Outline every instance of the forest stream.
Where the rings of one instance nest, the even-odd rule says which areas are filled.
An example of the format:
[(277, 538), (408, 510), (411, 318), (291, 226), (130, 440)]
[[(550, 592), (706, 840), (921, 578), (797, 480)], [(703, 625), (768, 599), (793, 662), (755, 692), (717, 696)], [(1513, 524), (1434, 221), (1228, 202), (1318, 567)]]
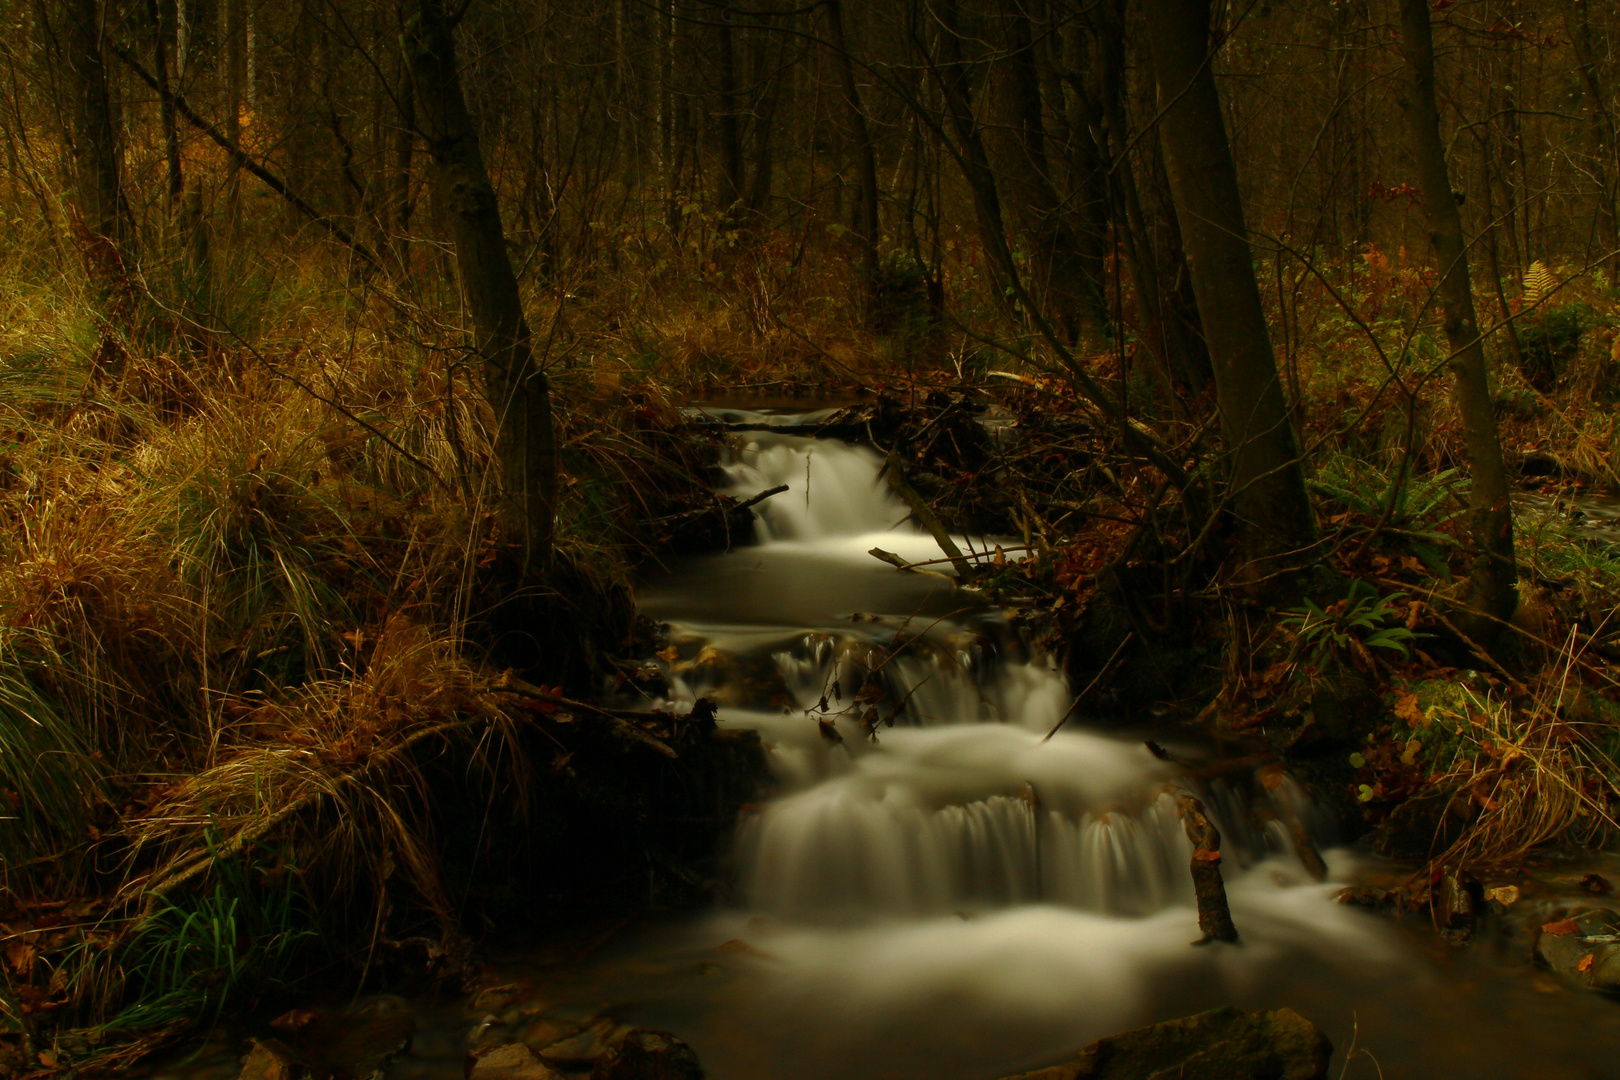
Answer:
[[(1332, 1077), (1620, 1078), (1620, 1009), (1602, 996), (1570, 990), (1530, 966), (1521, 927), (1594, 865), (1548, 868), (1518, 907), (1487, 916), (1469, 949), (1442, 944), (1423, 916), (1405, 922), (1334, 901), (1343, 888), (1393, 871), (1342, 843), (1335, 818), (1287, 773), (1213, 761), (1207, 748), (1149, 726), (1068, 713), (1076, 692), (1048, 659), (1029, 653), (1009, 615), (936, 575), (901, 573), (867, 553), (876, 546), (918, 563), (940, 554), (878, 477), (882, 459), (870, 448), (779, 431), (815, 418), (724, 411), (732, 425), (777, 427), (736, 434), (725, 489), (741, 499), (786, 484), (758, 508), (758, 544), (682, 561), (641, 589), (642, 610), (667, 625), (670, 705), (715, 698), (721, 724), (759, 730), (771, 752), (775, 790), (738, 828), (728, 897), (712, 910), (619, 927), (576, 952), (508, 950), (481, 995), (447, 1004), (409, 1004), (419, 1023), (413, 1048), (387, 1069), (398, 1080), (459, 1078), (469, 1046), (499, 1041), (589, 1040), (605, 1021), (671, 1030), (692, 1045), (714, 1080), (984, 1080), (1059, 1061), (1102, 1035), (1226, 1004), (1255, 1009), (1289, 1006), (1321, 1026), (1336, 1046)], [(1197, 793), (1221, 832), (1224, 876), (1241, 943), (1201, 946), (1176, 791)], [(1290, 841), (1289, 820), (1305, 828), (1327, 862), (1327, 881), (1313, 881)], [(234, 1057), (186, 1071), (231, 1076)], [(963, 535), (957, 543), (981, 551), (996, 540)]]

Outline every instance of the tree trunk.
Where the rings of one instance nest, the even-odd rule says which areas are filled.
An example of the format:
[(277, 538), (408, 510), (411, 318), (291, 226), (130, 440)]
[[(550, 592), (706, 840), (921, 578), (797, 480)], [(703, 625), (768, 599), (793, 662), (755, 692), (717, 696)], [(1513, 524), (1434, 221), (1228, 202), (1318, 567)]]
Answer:
[(1462, 417), (1472, 480), (1468, 518), (1474, 553), (1468, 581), (1466, 631), (1479, 640), (1490, 641), (1517, 606), (1516, 569), (1508, 483), (1487, 380), (1484, 352), (1472, 295), (1460, 213), (1447, 170), (1435, 94), (1435, 70), (1428, 0), (1401, 0), (1401, 27), (1406, 83), (1403, 105), (1407, 116), (1421, 195), (1441, 273), (1438, 290), (1454, 379), (1454, 397)]
[(1601, 188), (1599, 215), (1604, 224), (1603, 238), (1610, 252), (1620, 245), (1620, 213), (1611, 167), (1615, 163), (1617, 142), (1614, 119), (1608, 108), (1599, 74), (1599, 63), (1594, 46), (1587, 0), (1565, 0), (1565, 21), (1593, 118), (1598, 152), (1594, 164), (1594, 174)]
[(97, 0), (66, 0), (63, 6), (65, 17), (67, 63), (71, 74), (71, 152), (78, 209), (81, 217), (91, 271), (109, 285), (122, 278), (133, 248), (135, 224), (122, 191), (122, 159), (105, 61), (105, 46), (100, 6)]
[(525, 540), (525, 570), (549, 563), (556, 484), (556, 457), (547, 378), (535, 362), (515, 275), (508, 255), (496, 198), (483, 159), (476, 130), (462, 91), (451, 28), (441, 0), (410, 0), (402, 39), (414, 78), (418, 111), (432, 163), (431, 178), (451, 230), (461, 282), (474, 326), (476, 348), (483, 363), (487, 394), (498, 421), (496, 444), (502, 470), (504, 516)]
[(1161, 140), (1192, 282), (1213, 366), (1222, 431), (1233, 457), (1231, 502), (1239, 519), (1251, 578), (1263, 578), (1308, 561), (1316, 535), (1302, 470), (1255, 277), (1240, 194), (1216, 85), (1210, 67), (1209, 0), (1144, 0), (1161, 109)]
[(971, 67), (963, 57), (956, 0), (940, 0), (935, 9), (939, 30), (939, 57), (938, 72), (947, 117), (960, 145), (956, 156), (972, 194), (980, 238), (984, 246), (988, 273), (996, 297), (1005, 302), (1005, 293), (1014, 264), (1005, 231), (1003, 210), (996, 180), (973, 109), (970, 83)]
[(720, 110), (717, 120), (721, 144), (722, 182), (721, 202), (728, 216), (735, 212), (744, 192), (742, 151), (737, 111), (736, 72), (734, 36), (729, 10), (722, 8), (717, 13), (716, 27), (719, 38), (719, 82)]
[(876, 282), (880, 233), (879, 190), (875, 151), (866, 114), (855, 75), (854, 64), (846, 41), (840, 0), (826, 0), (829, 33), (839, 71), (840, 84), (849, 116), (850, 128), (855, 146), (861, 191), (861, 227), (857, 235), (862, 249), (862, 269), (869, 294)]
[(752, 110), (754, 121), (752, 135), (753, 174), (747, 200), (748, 217), (755, 225), (764, 223), (772, 191), (775, 160), (772, 136), (782, 93), (781, 59), (769, 51), (770, 40), (773, 36), (774, 18), (767, 13), (772, 5), (766, 0), (759, 15), (760, 22), (752, 36), (752, 83), (760, 88)]
[[(1095, 71), (1096, 101), (1090, 104), (1091, 122), (1101, 129), (1102, 153), (1112, 160), (1111, 176), (1119, 197), (1122, 221), (1115, 226), (1131, 268), (1145, 340), (1156, 353), (1166, 376), (1178, 384), (1189, 398), (1201, 395), (1214, 377), (1197, 318), (1196, 303), (1185, 304), (1184, 288), (1165, 281), (1164, 268), (1181, 269), (1185, 264), (1178, 248), (1160, 255), (1160, 247), (1170, 248), (1180, 237), (1170, 228), (1154, 230), (1144, 207), (1131, 153), (1132, 138), (1125, 107), (1126, 73), (1123, 34), (1123, 2), (1100, 5), (1086, 29), (1095, 53), (1091, 66)], [(1145, 150), (1155, 168), (1148, 170), (1150, 179), (1160, 179), (1158, 142), (1155, 133), (1147, 132)], [(1076, 80), (1073, 91), (1077, 106), (1086, 107), (1087, 89)], [(1067, 48), (1073, 54), (1080, 53), (1079, 28), (1072, 30)], [(1077, 55), (1067, 66), (1077, 71), (1080, 66)], [(1078, 112), (1070, 128), (1078, 128), (1083, 118)], [(1173, 213), (1162, 216), (1166, 225), (1173, 224)], [(1165, 243), (1156, 241), (1155, 232), (1164, 233)]]
[(177, 119), (169, 73), (168, 52), (168, 36), (174, 33), (178, 19), (176, 0), (148, 0), (148, 14), (153, 30), (153, 57), (154, 73), (159, 83), (160, 116), (166, 164), (168, 209), (171, 215), (182, 210), (185, 189), (179, 146)]
[[(221, 33), (225, 40), (224, 58), (226, 98), (224, 131), (233, 149), (241, 150), (241, 115), (243, 100), (245, 26), (244, 21), (246, 0), (225, 0), (221, 5), (220, 19)], [(227, 212), (231, 227), (235, 227), (240, 197), (240, 170), (233, 159), (227, 166), (226, 198)]]
[[(1076, 173), (1084, 173), (1079, 190), (1060, 199), (1048, 151), (1040, 69), (1037, 62), (1035, 34), (1022, 0), (1000, 0), (992, 18), (999, 31), (995, 39), (1001, 55), (991, 64), (994, 101), (1001, 123), (987, 126), (986, 140), (1002, 191), (1002, 203), (1029, 241), (1031, 290), (1051, 319), (1062, 327), (1069, 341), (1077, 341), (1082, 318), (1105, 330), (1110, 318), (1105, 297), (1106, 215), (1083, 232), (1074, 225), (1084, 211), (1098, 211), (1097, 182), (1104, 174), (1099, 162), (1076, 157)], [(1075, 142), (1076, 148), (1090, 145), (1088, 139)]]
[(393, 132), (391, 194), (395, 256), (402, 272), (409, 272), (409, 231), (414, 210), (412, 193), (414, 148), (416, 137), (416, 117), (415, 92), (409, 61), (400, 64), (397, 92), (399, 115)]

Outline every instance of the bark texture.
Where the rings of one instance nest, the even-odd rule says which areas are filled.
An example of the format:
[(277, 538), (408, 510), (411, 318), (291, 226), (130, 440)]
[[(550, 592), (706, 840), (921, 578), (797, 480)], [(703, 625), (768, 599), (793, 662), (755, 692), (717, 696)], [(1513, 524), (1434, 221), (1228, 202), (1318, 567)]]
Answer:
[(1191, 279), (1213, 367), (1222, 431), (1233, 457), (1231, 502), (1239, 519), (1251, 575), (1262, 576), (1305, 561), (1316, 536), (1298, 452), (1257, 286), (1234, 163), (1211, 65), (1210, 0), (1144, 0), (1161, 114), (1161, 139)]
[(838, 67), (840, 86), (848, 114), (852, 140), (856, 154), (860, 184), (860, 227), (857, 231), (862, 253), (862, 269), (869, 291), (875, 283), (878, 270), (878, 247), (880, 238), (879, 189), (875, 149), (856, 77), (853, 59), (848, 49), (840, 0), (826, 0), (825, 9), (831, 42)]
[(1199, 924), (1203, 937), (1196, 945), (1219, 941), (1236, 943), (1239, 936), (1232, 919), (1220, 869), (1221, 853), (1221, 837), (1198, 799), (1182, 793), (1176, 798), (1185, 833), (1195, 849), (1190, 862), (1191, 876), (1194, 884)]
[(66, 59), (72, 80), (70, 118), (71, 151), (77, 206), (87, 238), (92, 273), (105, 278), (121, 278), (134, 243), (134, 221), (122, 193), (122, 158), (106, 67), (106, 47), (101, 7), (97, 0), (67, 0), (63, 5)]
[(451, 232), (463, 291), (474, 326), (475, 344), (483, 365), (486, 390), (498, 422), (497, 451), (501, 462), (504, 518), (523, 534), (530, 568), (549, 562), (556, 483), (556, 456), (547, 378), (534, 360), (530, 334), (505, 241), (496, 195), (484, 163), (475, 127), (462, 90), (450, 23), (441, 0), (409, 0), (402, 39), (414, 80), (417, 111), (432, 163), (431, 180)]
[(1484, 351), (1472, 295), (1466, 249), (1458, 203), (1449, 178), (1436, 103), (1432, 30), (1427, 0), (1401, 0), (1401, 31), (1406, 80), (1404, 102), (1422, 199), (1440, 271), (1438, 293), (1450, 355), (1454, 397), (1462, 417), (1471, 476), (1468, 522), (1474, 553), (1468, 581), (1463, 629), (1477, 640), (1490, 641), (1517, 607), (1516, 566), (1508, 482), (1487, 378)]

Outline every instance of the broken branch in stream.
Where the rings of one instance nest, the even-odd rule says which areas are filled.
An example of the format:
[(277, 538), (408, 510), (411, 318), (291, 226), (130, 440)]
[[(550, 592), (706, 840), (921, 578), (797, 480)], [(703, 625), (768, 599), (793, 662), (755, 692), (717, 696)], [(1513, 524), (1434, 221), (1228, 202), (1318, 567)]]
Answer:
[(1087, 686), (1079, 693), (1069, 707), (1043, 739), (1043, 743), (1050, 740), (1070, 717), (1078, 706), (1098, 684), (1107, 673), (1128, 644), (1133, 640), (1136, 632), (1132, 631), (1126, 634), (1109, 658)]
[(491, 688), (497, 691), (544, 702), (601, 719), (615, 735), (625, 741), (643, 746), (673, 760), (678, 758), (678, 753), (666, 743), (650, 734), (631, 722), (631, 718), (652, 718), (657, 715), (665, 719), (675, 718), (670, 714), (640, 713), (606, 709), (583, 702), (563, 697), (517, 678), (509, 672), (502, 675)]
[[(874, 548), (867, 553), (901, 570), (909, 572), (954, 560), (948, 557), (908, 562), (897, 554), (880, 548)], [(980, 560), (993, 558), (998, 552), (1004, 554), (1009, 552), (1035, 550), (1032, 545), (998, 546), (994, 549), (981, 552), (973, 552), (965, 557)]]
[(969, 581), (973, 571), (973, 566), (959, 549), (938, 517), (927, 503), (905, 478), (898, 454), (891, 451), (882, 471), (890, 486), (907, 505), (913, 517), (930, 533), (956, 569), (960, 580), (964, 582)]
[(1237, 943), (1239, 936), (1232, 919), (1220, 868), (1221, 854), (1221, 836), (1209, 819), (1201, 802), (1188, 793), (1177, 793), (1176, 800), (1186, 835), (1195, 848), (1190, 863), (1197, 904), (1199, 926), (1204, 936), (1194, 945), (1202, 945), (1214, 941)]

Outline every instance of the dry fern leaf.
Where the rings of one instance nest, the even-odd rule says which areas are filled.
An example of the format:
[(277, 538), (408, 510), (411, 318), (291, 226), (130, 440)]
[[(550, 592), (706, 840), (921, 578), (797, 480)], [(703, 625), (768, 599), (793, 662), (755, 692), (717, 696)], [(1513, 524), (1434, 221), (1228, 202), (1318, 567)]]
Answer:
[(1537, 260), (1526, 270), (1523, 279), (1524, 300), (1528, 303), (1539, 303), (1558, 287), (1559, 281), (1543, 261)]

